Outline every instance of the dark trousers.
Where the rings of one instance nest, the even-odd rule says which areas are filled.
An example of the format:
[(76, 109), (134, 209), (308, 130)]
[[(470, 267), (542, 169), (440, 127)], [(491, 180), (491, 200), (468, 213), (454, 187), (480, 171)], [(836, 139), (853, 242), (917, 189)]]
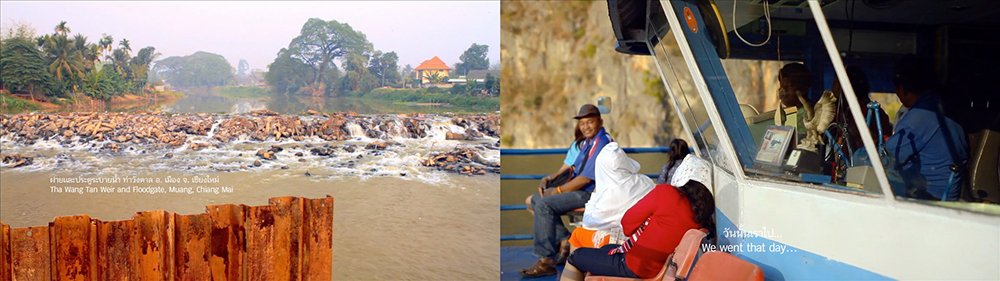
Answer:
[(586, 203), (590, 198), (591, 192), (579, 190), (560, 194), (555, 194), (542, 197), (537, 193), (531, 197), (531, 203), (534, 210), (533, 227), (534, 253), (538, 258), (548, 258), (555, 259), (557, 255), (560, 241), (569, 237), (570, 233), (563, 224), (560, 216), (572, 210), (584, 207)]
[(571, 264), (582, 272), (588, 272), (594, 275), (603, 276), (638, 278), (626, 265), (625, 254), (621, 253), (608, 256), (608, 252), (620, 245), (614, 244), (610, 244), (599, 248), (580, 248), (571, 253), (566, 262)]

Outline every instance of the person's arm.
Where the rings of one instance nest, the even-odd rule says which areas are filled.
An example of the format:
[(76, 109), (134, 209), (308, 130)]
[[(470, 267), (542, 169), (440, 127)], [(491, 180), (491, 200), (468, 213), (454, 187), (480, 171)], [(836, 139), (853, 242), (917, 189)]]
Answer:
[(583, 187), (592, 181), (590, 179), (583, 176), (577, 176), (568, 182), (556, 188), (552, 188), (544, 191), (547, 192), (542, 195), (550, 195), (554, 194), (565, 193), (577, 190)]
[(656, 187), (625, 212), (621, 220), (621, 224), (623, 233), (630, 236), (649, 218), (656, 209), (658, 205), (660, 194), (664, 188), (673, 188), (672, 186), (666, 185), (661, 185)]
[(898, 125), (898, 130), (889, 139), (885, 144), (885, 147), (892, 156), (896, 158), (897, 163), (901, 165), (907, 161), (916, 151), (915, 137), (909, 129)]
[(573, 167), (564, 163), (559, 170), (558, 169), (555, 173), (548, 175), (549, 180), (551, 180), (553, 178), (554, 178), (568, 169), (572, 168)]
[(568, 165), (564, 164), (563, 164), (559, 170), (555, 173), (550, 175), (548, 175), (540, 180), (539, 188), (539, 192), (543, 197), (547, 195), (544, 191), (550, 180), (554, 178), (568, 169), (572, 168), (573, 167)]
[(578, 141), (574, 141), (570, 146), (568, 150), (562, 166), (555, 173), (545, 176), (540, 182), (539, 188), (539, 192), (542, 196), (547, 195), (543, 192), (549, 181), (554, 178), (566, 171), (568, 169), (572, 168), (573, 162), (576, 160), (580, 150)]
[[(595, 177), (596, 160), (605, 145), (610, 142), (606, 139), (598, 141), (595, 148), (592, 149), (597, 152), (592, 155), (588, 155), (590, 158), (582, 168), (579, 175), (577, 175), (571, 180), (563, 185), (549, 191), (552, 194), (564, 193), (577, 190), (591, 183)], [(581, 150), (581, 154), (586, 152)]]

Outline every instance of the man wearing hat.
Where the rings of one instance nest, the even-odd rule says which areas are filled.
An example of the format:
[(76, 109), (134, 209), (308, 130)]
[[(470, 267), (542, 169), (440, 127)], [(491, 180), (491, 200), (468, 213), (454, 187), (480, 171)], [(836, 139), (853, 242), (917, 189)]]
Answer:
[(597, 107), (591, 104), (583, 105), (578, 114), (573, 118), (577, 120), (577, 126), (586, 138), (578, 156), (573, 166), (573, 177), (563, 184), (553, 187), (549, 184), (550, 176), (543, 178), (538, 193), (531, 196), (529, 208), (533, 208), (533, 226), (534, 254), (540, 258), (536, 264), (526, 269), (521, 270), (521, 274), (526, 277), (537, 277), (558, 274), (556, 268), (560, 242), (568, 238), (570, 233), (563, 224), (560, 216), (572, 210), (584, 207), (595, 187), (594, 183), (596, 159), (603, 147), (612, 141), (603, 127), (603, 122), (600, 112)]

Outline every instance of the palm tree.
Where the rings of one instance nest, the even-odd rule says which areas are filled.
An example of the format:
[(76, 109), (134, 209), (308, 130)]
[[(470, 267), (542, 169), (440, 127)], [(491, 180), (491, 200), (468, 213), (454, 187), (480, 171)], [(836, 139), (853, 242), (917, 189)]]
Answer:
[(71, 76), (83, 77), (82, 64), (81, 66), (82, 58), (81, 53), (75, 50), (72, 41), (65, 36), (50, 36), (43, 47), (46, 55), (51, 61), (49, 65), (49, 71), (58, 83), (65, 77), (73, 77)]
[(73, 37), (72, 41), (76, 50), (81, 50), (85, 48), (86, 48), (87, 42), (87, 38), (81, 34), (78, 33)]
[(83, 65), (85, 69), (89, 69), (93, 67), (93, 62), (89, 60), (92, 56), (90, 54), (91, 49), (89, 48), (86, 37), (78, 33), (73, 38), (71, 41), (73, 45), (73, 51), (79, 53), (79, 57), (81, 61), (81, 65)]
[(70, 28), (67, 25), (66, 27), (67, 22), (66, 21), (62, 21), (54, 28), (56, 33), (66, 36), (69, 32), (71, 32)]
[(131, 51), (132, 50), (130, 47), (129, 41), (127, 39), (123, 38), (119, 43), (119, 44), (126, 52), (127, 53)]
[(91, 68), (98, 63), (101, 57), (102, 47), (98, 44), (92, 43), (88, 45), (88, 51), (84, 52), (84, 57), (90, 64)]
[(100, 39), (98, 44), (100, 45), (102, 51), (102, 55), (105, 52), (110, 52), (112, 49), (112, 45), (114, 41), (112, 36), (107, 34), (103, 34), (103, 38)]
[(162, 54), (156, 53), (154, 47), (149, 46), (139, 50), (136, 56), (132, 58), (130, 63), (132, 70), (134, 81), (140, 89), (146, 85), (149, 69), (155, 59)]
[(128, 65), (130, 58), (129, 54), (124, 48), (119, 48), (114, 50), (109, 58), (110, 58), (115, 69), (118, 73), (122, 74), (126, 74), (129, 69)]
[(46, 35), (39, 36), (35, 38), (35, 42), (37, 46), (41, 48), (42, 47), (44, 46), (51, 36), (46, 34)]

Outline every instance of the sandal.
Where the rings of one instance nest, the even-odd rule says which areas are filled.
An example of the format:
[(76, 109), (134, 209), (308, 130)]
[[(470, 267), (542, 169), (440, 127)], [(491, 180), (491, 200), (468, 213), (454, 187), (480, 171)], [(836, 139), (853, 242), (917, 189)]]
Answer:
[(522, 269), (520, 272), (521, 275), (528, 278), (533, 278), (545, 276), (554, 275), (558, 273), (557, 269), (551, 265), (541, 260), (540, 260), (532, 266), (526, 269)]

